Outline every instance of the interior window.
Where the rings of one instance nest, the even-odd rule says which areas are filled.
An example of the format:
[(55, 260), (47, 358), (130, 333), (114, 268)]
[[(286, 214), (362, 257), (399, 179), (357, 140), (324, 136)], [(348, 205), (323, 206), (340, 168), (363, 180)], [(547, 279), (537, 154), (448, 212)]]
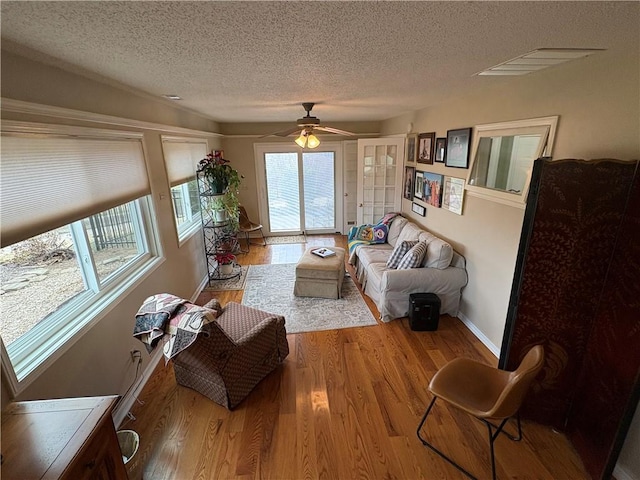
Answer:
[(478, 125), (475, 129), (472, 153), (472, 164), (470, 169), (466, 187), (470, 194), (503, 203), (524, 207), (534, 160), (542, 156), (550, 156), (557, 120), (557, 116), (538, 119), (487, 125)]

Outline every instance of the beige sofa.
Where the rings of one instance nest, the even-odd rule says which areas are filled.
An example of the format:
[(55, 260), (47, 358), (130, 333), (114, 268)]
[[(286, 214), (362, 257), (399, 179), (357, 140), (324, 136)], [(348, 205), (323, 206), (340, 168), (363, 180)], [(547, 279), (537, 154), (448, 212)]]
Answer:
[[(403, 217), (399, 216), (394, 218), (389, 228), (386, 243), (371, 245), (359, 245), (350, 253), (349, 262), (354, 266), (358, 279), (367, 295), (375, 302), (383, 321), (388, 322), (396, 318), (407, 316), (409, 311), (409, 294), (423, 292), (437, 294), (441, 302), (440, 313), (457, 317), (462, 289), (466, 284), (468, 279), (464, 257), (455, 252), (452, 246)], [(420, 267), (402, 270), (387, 267), (387, 262), (395, 247), (405, 241), (423, 241), (427, 243), (427, 250)]]

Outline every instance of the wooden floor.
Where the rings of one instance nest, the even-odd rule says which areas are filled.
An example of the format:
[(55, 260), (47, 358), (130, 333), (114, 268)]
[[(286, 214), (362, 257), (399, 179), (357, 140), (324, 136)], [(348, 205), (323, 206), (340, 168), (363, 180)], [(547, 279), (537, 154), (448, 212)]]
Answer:
[[(136, 404), (132, 410), (135, 420), (127, 420), (120, 428), (135, 429), (140, 435), (140, 449), (128, 466), (132, 479), (327, 479), (454, 479), (466, 477), (420, 443), (415, 430), (430, 400), (426, 387), (436, 370), (453, 358), (465, 356), (496, 365), (498, 361), (458, 319), (442, 315), (436, 332), (412, 332), (405, 318), (375, 326), (288, 335), (290, 353), (283, 365), (264, 380), (235, 411), (231, 412), (192, 390), (176, 385), (171, 366), (161, 362), (138, 398), (145, 404)], [(544, 427), (524, 421), (523, 426), (525, 438), (516, 443), (503, 436), (495, 442), (498, 479), (588, 479), (578, 458), (564, 437)], [(490, 478), (490, 460), (485, 425), (437, 401), (425, 428), (425, 436), (481, 479)], [(249, 254), (238, 256), (241, 264), (296, 263), (306, 245), (252, 246)], [(346, 246), (344, 236), (309, 237), (309, 244)], [(214, 294), (224, 304), (229, 301), (241, 302), (242, 292), (228, 291)], [(211, 296), (211, 292), (203, 292), (197, 302), (206, 302)], [(377, 316), (376, 308), (367, 297), (367, 303)]]

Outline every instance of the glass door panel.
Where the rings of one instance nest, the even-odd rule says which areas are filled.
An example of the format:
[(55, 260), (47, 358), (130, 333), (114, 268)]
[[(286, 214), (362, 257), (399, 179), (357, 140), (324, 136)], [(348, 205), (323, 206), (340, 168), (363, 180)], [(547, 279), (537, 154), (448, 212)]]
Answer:
[(397, 138), (359, 140), (358, 161), (358, 224), (374, 224), (385, 214), (394, 211), (399, 211), (401, 199), (401, 168), (403, 160), (404, 146), (404, 140)]
[(304, 206), (304, 222), (306, 231), (317, 230), (328, 230), (335, 231), (336, 222), (335, 209), (335, 165), (334, 152), (303, 152), (302, 157), (303, 164)]
[(266, 232), (270, 234), (333, 233), (341, 230), (342, 217), (337, 210), (336, 197), (343, 193), (336, 184), (343, 179), (338, 170), (341, 166), (339, 158), (334, 150), (289, 152), (284, 149), (280, 151), (268, 151), (260, 152), (260, 158), (265, 164), (258, 175), (259, 181), (264, 187), (262, 198), (266, 200), (261, 208), (261, 215), (268, 217)]
[(301, 232), (300, 192), (298, 162), (298, 155), (295, 151), (286, 153), (265, 153), (265, 170), (267, 190), (267, 203), (270, 232)]

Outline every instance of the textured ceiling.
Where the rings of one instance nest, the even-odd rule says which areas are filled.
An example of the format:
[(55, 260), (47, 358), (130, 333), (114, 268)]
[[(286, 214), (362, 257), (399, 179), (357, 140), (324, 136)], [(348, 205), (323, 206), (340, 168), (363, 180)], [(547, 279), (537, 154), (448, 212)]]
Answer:
[(381, 120), (438, 103), (448, 96), (491, 83), (520, 81), (516, 78), (473, 76), (476, 72), (536, 48), (573, 47), (615, 49), (639, 47), (639, 2), (344, 2), (217, 2), (163, 2), (67, 1), (39, 2), (2, 0), (1, 9), (2, 45), (41, 61), (53, 62), (72, 70), (91, 73), (153, 95), (178, 94), (184, 99), (178, 104), (221, 122), (261, 122), (292, 121), (304, 114), (300, 104), (303, 100), (319, 103), (313, 112), (325, 122)]

